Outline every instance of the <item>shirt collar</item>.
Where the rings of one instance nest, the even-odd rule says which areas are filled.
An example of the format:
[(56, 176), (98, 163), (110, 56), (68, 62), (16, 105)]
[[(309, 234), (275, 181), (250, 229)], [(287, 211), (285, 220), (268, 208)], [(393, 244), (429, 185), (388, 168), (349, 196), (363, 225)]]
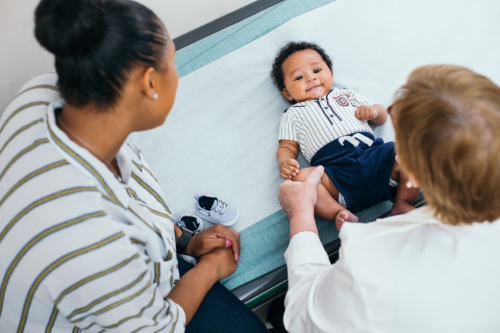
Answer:
[(322, 98), (328, 98), (329, 96), (335, 88), (332, 88), (328, 94), (315, 100), (311, 100), (306, 102), (300, 102), (293, 105), (291, 106), (294, 107), (303, 107), (307, 105), (307, 103), (314, 102), (320, 102), (318, 101)]
[[(98, 159), (87, 150), (81, 147), (70, 139), (56, 124), (55, 109), (63, 107), (64, 101), (60, 100), (48, 105), (44, 121), (49, 142), (65, 157), (67, 161), (96, 182), (104, 198), (116, 204), (125, 208), (130, 200), (125, 188), (103, 162)], [(131, 158), (123, 145), (117, 155), (118, 165), (126, 187), (130, 178), (132, 165)]]

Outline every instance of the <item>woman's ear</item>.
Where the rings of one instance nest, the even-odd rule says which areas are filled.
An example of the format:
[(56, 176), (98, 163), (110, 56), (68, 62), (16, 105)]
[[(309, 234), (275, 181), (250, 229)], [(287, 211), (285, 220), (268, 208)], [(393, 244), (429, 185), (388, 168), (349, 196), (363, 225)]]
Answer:
[(148, 67), (143, 73), (141, 85), (142, 85), (142, 89), (145, 95), (152, 99), (156, 99), (155, 97), (157, 93), (156, 89), (158, 88), (156, 83), (155, 82), (156, 76), (154, 75), (156, 70), (152, 67)]
[(291, 101), (295, 100), (294, 99), (287, 90), (285, 87), (282, 91), (281, 89), (281, 93), (287, 100)]
[[(407, 187), (411, 187), (408, 185), (411, 185), (412, 188), (418, 188), (419, 186), (417, 181), (413, 173), (402, 169), (399, 157), (399, 155), (395, 155), (395, 160), (397, 164), (400, 171), (401, 172), (405, 172), (408, 176), (408, 177)], [(409, 182), (410, 184), (408, 184)]]

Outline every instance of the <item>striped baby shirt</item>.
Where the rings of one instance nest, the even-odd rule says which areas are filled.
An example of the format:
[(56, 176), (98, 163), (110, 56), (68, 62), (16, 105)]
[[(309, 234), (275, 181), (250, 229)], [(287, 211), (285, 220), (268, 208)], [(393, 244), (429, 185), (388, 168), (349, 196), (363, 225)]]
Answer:
[(298, 142), (301, 152), (309, 163), (314, 155), (324, 146), (340, 137), (360, 132), (366, 132), (374, 134), (367, 121), (361, 121), (354, 116), (355, 110), (361, 105), (366, 105), (373, 106), (374, 102), (348, 88), (333, 88), (327, 95), (319, 99), (295, 104), (286, 110), (282, 116), (279, 128), (279, 136), (278, 140), (290, 140)]
[(126, 144), (120, 149), (117, 160), (125, 184), (120, 183), (106, 166), (85, 149), (73, 142), (56, 125), (55, 110), (64, 104), (56, 87), (57, 74), (45, 74), (29, 81), (9, 105), (0, 118), (0, 332), (123, 332), (184, 332), (185, 314), (181, 307), (166, 297), (179, 279), (172, 215), (164, 199), (164, 195), (154, 175), (137, 147)]

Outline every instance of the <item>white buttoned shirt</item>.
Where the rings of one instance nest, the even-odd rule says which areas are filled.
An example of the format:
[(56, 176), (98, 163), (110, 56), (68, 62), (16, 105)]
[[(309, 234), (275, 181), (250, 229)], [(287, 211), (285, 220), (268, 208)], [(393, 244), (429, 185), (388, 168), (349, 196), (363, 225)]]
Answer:
[(106, 166), (85, 149), (73, 142), (56, 126), (55, 109), (64, 106), (56, 86), (57, 78), (56, 74), (46, 74), (29, 81), (9, 105), (0, 119), (0, 332), (7, 332), (129, 332), (184, 331), (185, 315), (183, 309), (166, 297), (179, 279), (172, 215), (164, 200), (163, 192), (137, 147), (125, 144), (118, 153), (117, 160), (124, 184), (120, 183)]
[(342, 244), (338, 261), (332, 266), (317, 235), (311, 232), (301, 232), (293, 237), (285, 254), (288, 269), (289, 285), (285, 303), (284, 324), (290, 333), (321, 332), (354, 332), (441, 333), (500, 332), (500, 266), (497, 261), (500, 256), (500, 220), (469, 225), (447, 225), (434, 218), (430, 208), (424, 207), (403, 215), (396, 216), (370, 223), (344, 223), (340, 233)]
[(291, 140), (299, 143), (300, 150), (309, 163), (314, 155), (323, 147), (329, 143), (341, 137), (361, 132), (374, 133), (366, 120), (362, 121), (356, 118), (354, 114), (356, 109), (361, 105), (366, 105), (373, 106), (374, 102), (359, 94), (350, 89), (344, 88), (333, 88), (327, 95), (319, 99), (295, 104), (286, 110), (282, 116), (279, 128), (279, 135), (278, 140)]

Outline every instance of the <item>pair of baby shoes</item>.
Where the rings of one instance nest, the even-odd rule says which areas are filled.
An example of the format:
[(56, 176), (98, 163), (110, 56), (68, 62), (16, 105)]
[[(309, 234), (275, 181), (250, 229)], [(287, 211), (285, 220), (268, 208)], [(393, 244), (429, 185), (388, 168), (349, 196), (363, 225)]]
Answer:
[(236, 207), (229, 204), (214, 196), (203, 196), (195, 195), (196, 203), (196, 208), (195, 213), (199, 216), (189, 215), (183, 215), (174, 219), (174, 224), (178, 225), (190, 230), (195, 234), (203, 231), (203, 222), (201, 218), (213, 223), (220, 223), (227, 227), (235, 224), (239, 216), (239, 212)]

